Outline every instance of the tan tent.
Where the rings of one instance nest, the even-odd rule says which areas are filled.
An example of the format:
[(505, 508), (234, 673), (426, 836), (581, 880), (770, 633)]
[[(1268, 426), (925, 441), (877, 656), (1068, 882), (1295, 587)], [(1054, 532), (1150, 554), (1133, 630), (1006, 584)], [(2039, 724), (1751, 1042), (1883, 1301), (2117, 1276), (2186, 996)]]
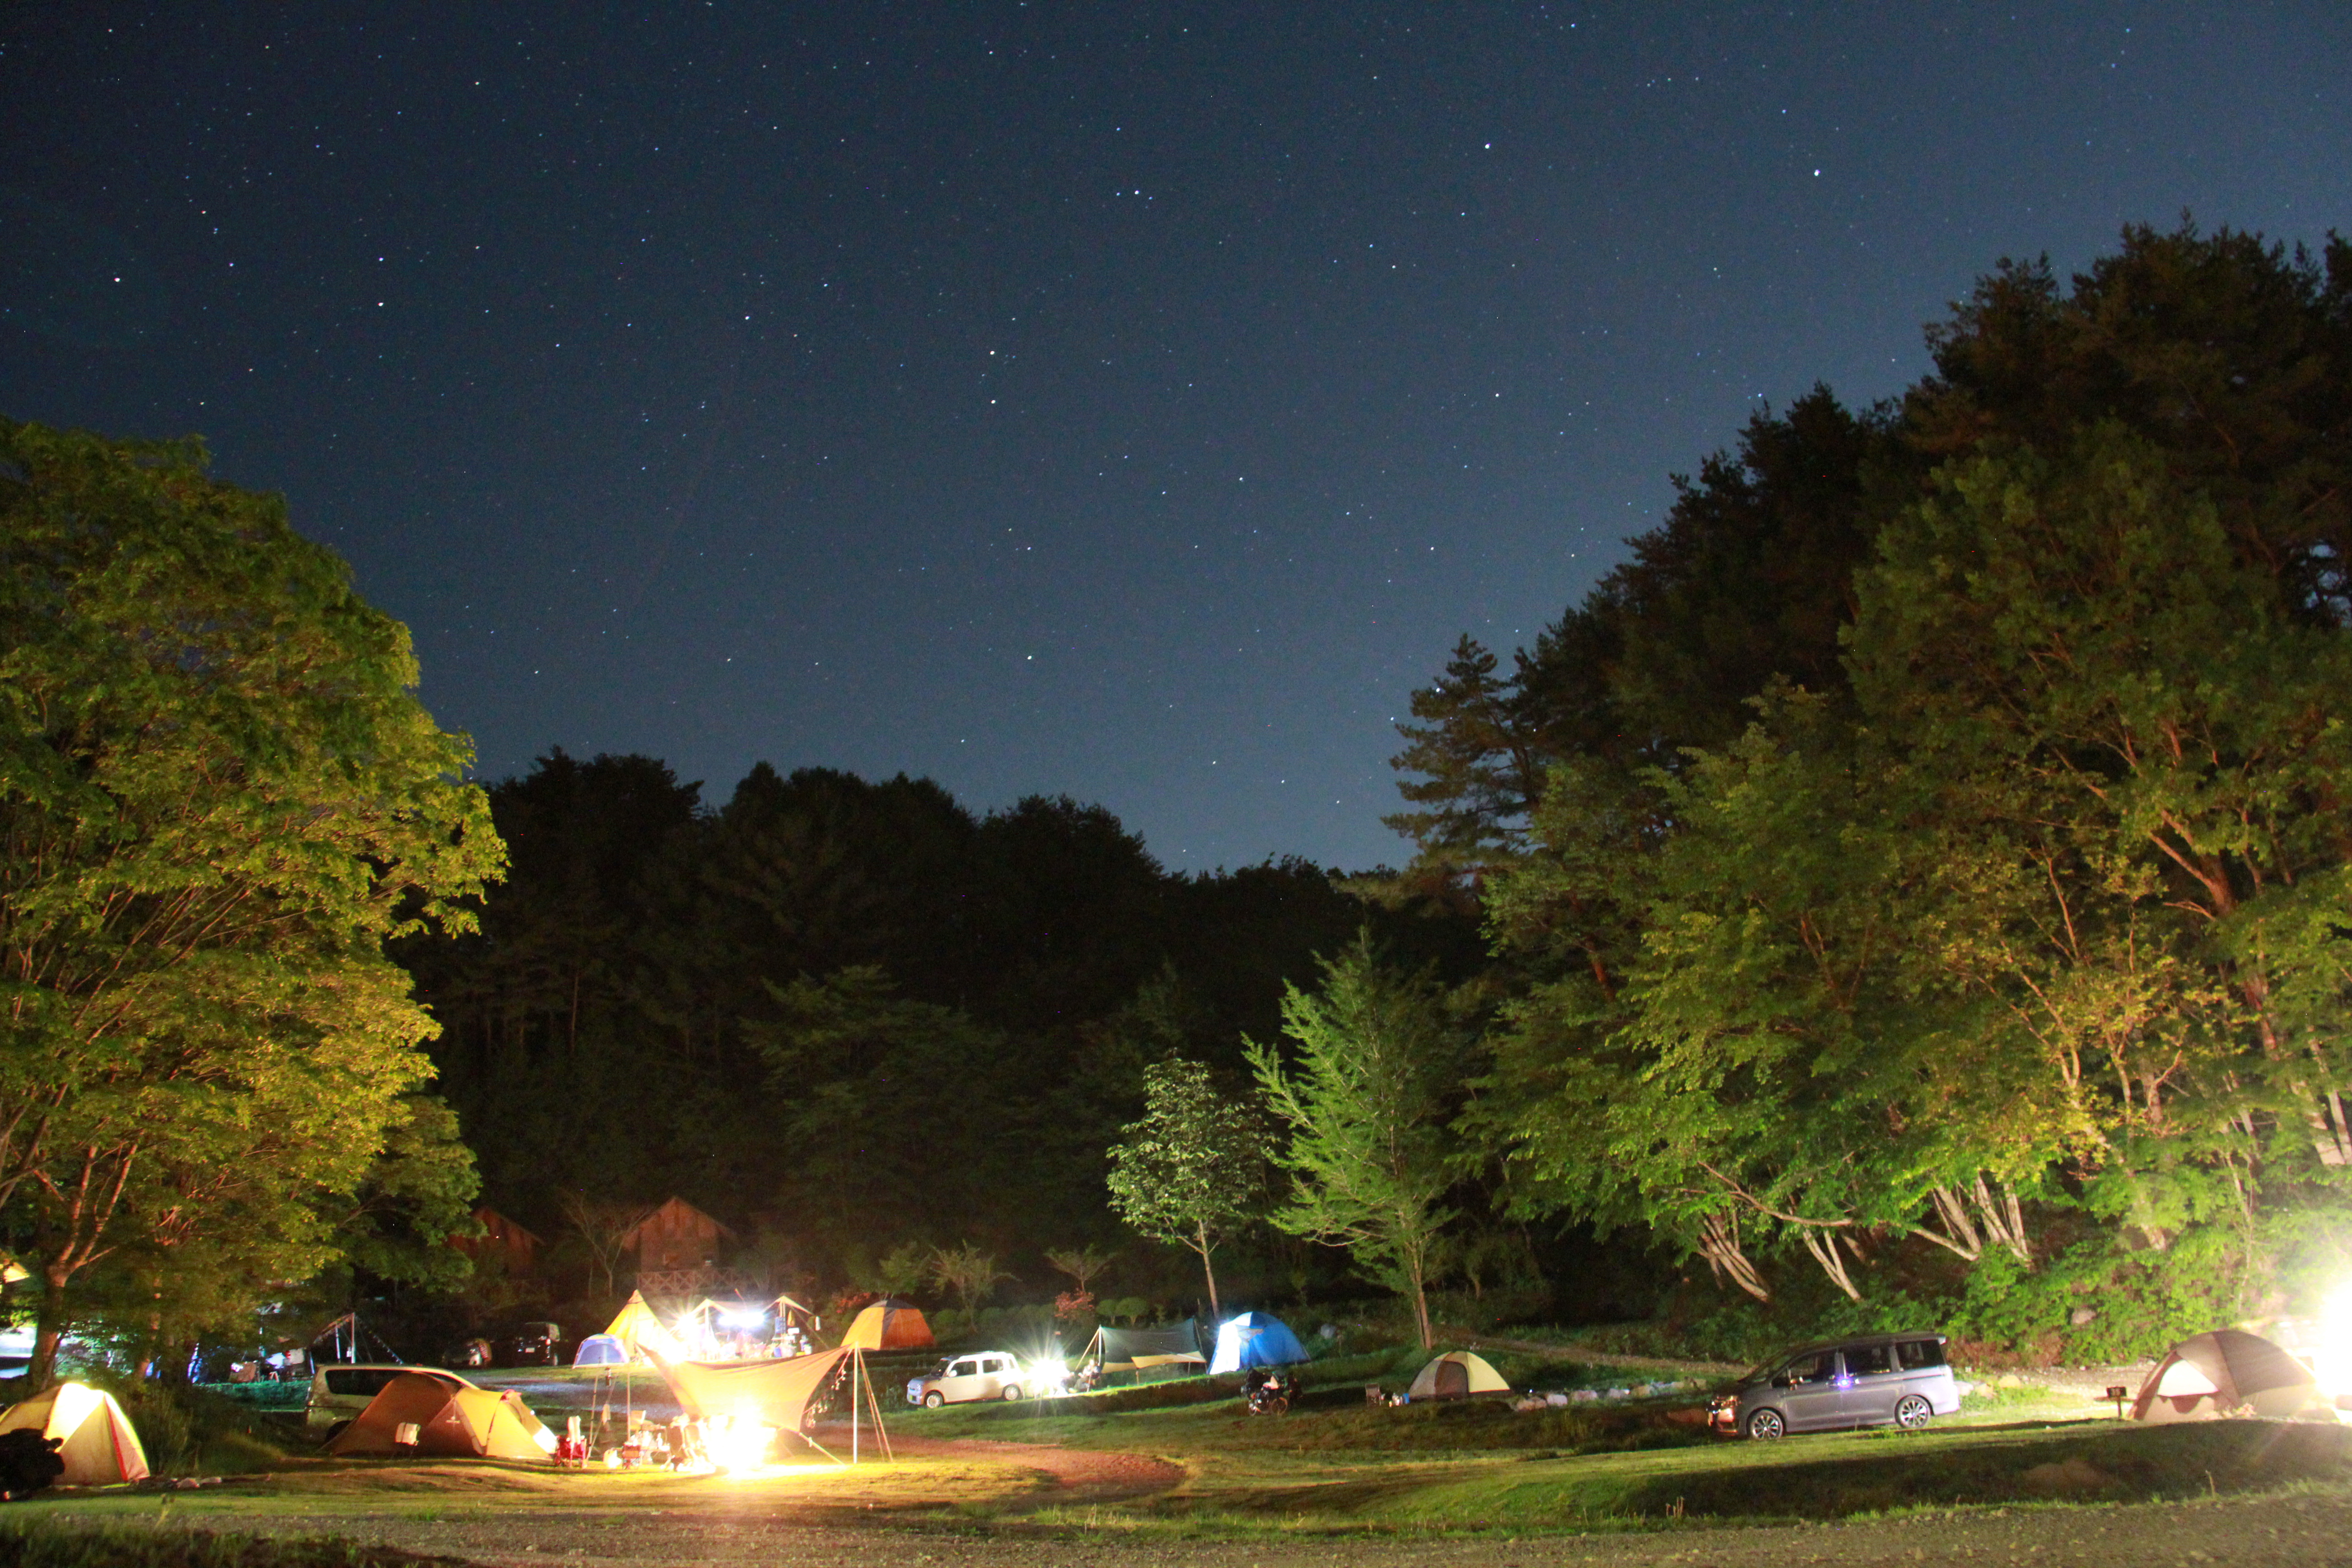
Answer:
[(801, 1434), (808, 1406), (827, 1385), (852, 1352), (845, 1348), (791, 1358), (723, 1363), (674, 1362), (656, 1349), (648, 1352), (688, 1415), (700, 1418), (752, 1416), (777, 1429)]
[(2270, 1341), (2235, 1329), (2199, 1334), (2174, 1346), (2140, 1389), (2131, 1411), (2134, 1419), (2158, 1423), (2218, 1418), (2249, 1409), (2256, 1415), (2283, 1419), (2294, 1414), (2309, 1401), (2317, 1384), (2310, 1368)]
[(651, 1310), (640, 1291), (635, 1290), (603, 1333), (620, 1341), (635, 1360), (647, 1360), (646, 1344), (657, 1346), (665, 1355), (676, 1361), (685, 1354), (684, 1348)]
[(0, 1417), (0, 1432), (29, 1428), (61, 1442), (58, 1452), (67, 1466), (58, 1481), (64, 1485), (90, 1486), (139, 1480), (150, 1473), (138, 1435), (118, 1403), (107, 1393), (79, 1383), (67, 1382), (7, 1409)]
[[(418, 1373), (406, 1373), (394, 1378), (330, 1444), (327, 1451), (338, 1457), (383, 1456), (409, 1452), (425, 1456), (541, 1460), (553, 1453), (554, 1436), (514, 1392), (460, 1387)], [(398, 1441), (404, 1426), (416, 1428), (414, 1449), (404, 1449)]]
[(1483, 1358), (1474, 1352), (1459, 1352), (1440, 1355), (1425, 1364), (1411, 1384), (1408, 1395), (1412, 1401), (1454, 1400), (1483, 1395), (1506, 1395), (1511, 1392), (1509, 1386)]
[(922, 1312), (910, 1304), (892, 1298), (866, 1306), (856, 1317), (842, 1341), (842, 1348), (874, 1350), (921, 1349), (932, 1347), (936, 1342)]

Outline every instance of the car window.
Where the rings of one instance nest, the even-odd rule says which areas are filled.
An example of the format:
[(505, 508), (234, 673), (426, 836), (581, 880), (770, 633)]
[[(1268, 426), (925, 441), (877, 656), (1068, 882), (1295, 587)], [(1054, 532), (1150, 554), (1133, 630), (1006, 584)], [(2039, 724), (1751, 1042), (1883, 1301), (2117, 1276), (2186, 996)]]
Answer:
[(975, 1364), (969, 1361), (959, 1361), (950, 1366), (949, 1374), (958, 1376), (973, 1374), (976, 1370)]
[(1900, 1342), (1897, 1348), (1900, 1363), (1905, 1370), (1941, 1366), (1946, 1363), (1945, 1347), (1941, 1342), (1934, 1340)]
[(399, 1374), (399, 1371), (387, 1369), (331, 1369), (325, 1372), (328, 1393), (332, 1394), (355, 1396), (360, 1395), (373, 1396)]
[(1794, 1386), (1828, 1383), (1836, 1375), (1836, 1352), (1826, 1351), (1808, 1353), (1791, 1359), (1784, 1367), (1780, 1376)]
[(1842, 1351), (1848, 1376), (1860, 1376), (1887, 1373), (1895, 1370), (1892, 1359), (1892, 1347), (1885, 1343), (1846, 1346)]

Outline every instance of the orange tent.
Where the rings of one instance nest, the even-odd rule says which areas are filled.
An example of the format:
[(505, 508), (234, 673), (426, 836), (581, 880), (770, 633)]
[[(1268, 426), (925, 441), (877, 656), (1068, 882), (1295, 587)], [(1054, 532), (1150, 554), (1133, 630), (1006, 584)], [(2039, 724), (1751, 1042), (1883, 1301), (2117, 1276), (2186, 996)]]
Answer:
[(418, 1455), (541, 1460), (553, 1453), (554, 1436), (513, 1391), (451, 1387), (434, 1378), (410, 1373), (394, 1378), (330, 1444), (327, 1451), (338, 1457), (388, 1456), (404, 1452), (398, 1441), (403, 1425), (417, 1428), (413, 1452)]
[(649, 1343), (646, 1352), (688, 1415), (698, 1418), (754, 1416), (770, 1426), (795, 1433), (803, 1432), (808, 1406), (832, 1381), (851, 1352), (845, 1348), (791, 1358), (724, 1363), (675, 1362)]
[(936, 1342), (922, 1312), (910, 1304), (892, 1298), (866, 1306), (855, 1318), (842, 1342), (842, 1348), (873, 1350), (920, 1349), (932, 1347)]
[(64, 1485), (87, 1486), (140, 1480), (150, 1474), (140, 1438), (112, 1395), (80, 1383), (66, 1382), (7, 1409), (0, 1417), (0, 1432), (28, 1428), (61, 1442), (58, 1451), (67, 1467), (58, 1480)]

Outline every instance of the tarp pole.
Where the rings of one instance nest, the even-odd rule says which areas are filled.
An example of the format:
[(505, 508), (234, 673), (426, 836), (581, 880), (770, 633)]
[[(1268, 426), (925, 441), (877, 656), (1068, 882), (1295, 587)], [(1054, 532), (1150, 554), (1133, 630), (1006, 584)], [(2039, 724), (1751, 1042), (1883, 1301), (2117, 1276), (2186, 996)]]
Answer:
[(863, 1349), (853, 1349), (852, 1405), (853, 1439), (852, 1467), (859, 1463), (859, 1418), (858, 1397), (863, 1363)]
[(874, 1391), (869, 1373), (866, 1381), (866, 1393), (875, 1426), (884, 1452), (886, 1461), (895, 1462), (895, 1455), (887, 1434), (887, 1427), (883, 1420), (878, 1403), (878, 1397)]

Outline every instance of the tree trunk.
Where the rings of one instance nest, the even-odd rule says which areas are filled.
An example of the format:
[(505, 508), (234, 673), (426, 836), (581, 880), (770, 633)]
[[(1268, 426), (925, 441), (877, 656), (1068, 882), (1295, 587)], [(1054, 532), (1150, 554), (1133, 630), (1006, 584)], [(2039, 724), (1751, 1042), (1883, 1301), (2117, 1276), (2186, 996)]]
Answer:
[(1434, 1339), (1433, 1327), (1428, 1310), (1424, 1266), (1417, 1257), (1408, 1269), (1422, 1349), (1425, 1352), (1433, 1348)]
[(1196, 1249), (1202, 1258), (1212, 1312), (1213, 1321), (1222, 1318), (1222, 1310), (1218, 1296), (1216, 1282), (1211, 1259), (1212, 1246), (1203, 1226), (1196, 1229)]
[(67, 1286), (71, 1270), (54, 1261), (44, 1273), (44, 1286), (38, 1313), (36, 1339), (25, 1375), (26, 1389), (37, 1394), (57, 1383), (56, 1368), (59, 1346), (67, 1321)]

